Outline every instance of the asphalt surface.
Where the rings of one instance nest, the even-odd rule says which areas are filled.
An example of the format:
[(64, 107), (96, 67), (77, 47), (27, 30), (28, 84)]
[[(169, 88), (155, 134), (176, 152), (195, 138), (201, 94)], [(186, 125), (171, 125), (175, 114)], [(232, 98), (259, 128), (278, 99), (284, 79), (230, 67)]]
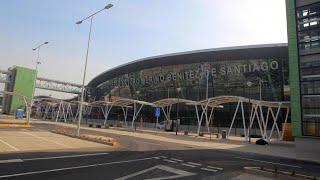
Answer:
[[(102, 149), (93, 151), (84, 149), (81, 151), (67, 151), (45, 152), (23, 153), (0, 154), (0, 179), (22, 179), (26, 180), (45, 179), (75, 179), (79, 180), (84, 179), (184, 179), (231, 179), (245, 173), (244, 167), (262, 167), (272, 169), (276, 167), (278, 171), (296, 172), (302, 174), (319, 177), (320, 175), (320, 164), (315, 163), (247, 153), (234, 152), (226, 150), (212, 150), (196, 147), (164, 142), (159, 142), (156, 140), (148, 140), (126, 136), (122, 136), (86, 130), (85, 133), (100, 134), (115, 138), (119, 142), (121, 146), (107, 151)], [(58, 127), (51, 125), (35, 125), (35, 127), (29, 130), (34, 131), (46, 129), (54, 129)], [(259, 173), (249, 177), (256, 179), (260, 177)], [(247, 179), (246, 175), (241, 179)]]

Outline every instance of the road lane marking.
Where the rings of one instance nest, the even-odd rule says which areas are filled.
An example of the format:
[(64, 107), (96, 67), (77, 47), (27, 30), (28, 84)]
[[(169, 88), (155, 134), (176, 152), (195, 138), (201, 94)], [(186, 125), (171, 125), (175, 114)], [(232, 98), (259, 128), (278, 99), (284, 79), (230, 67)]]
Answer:
[(189, 162), (187, 163), (195, 166), (202, 166), (202, 164), (192, 162)]
[(179, 159), (173, 158), (171, 158), (171, 160), (181, 162), (182, 162), (184, 161)]
[(217, 172), (218, 170), (206, 168), (201, 168), (201, 170), (203, 170), (213, 172)]
[(80, 157), (96, 156), (102, 155), (106, 155), (110, 153), (92, 153), (90, 154), (81, 154), (73, 155), (57, 156), (45, 157), (31, 158), (23, 159), (23, 161), (29, 161), (40, 160), (55, 159), (69, 158)]
[(160, 180), (175, 179), (183, 177), (197, 175), (194, 173), (182, 170), (167, 166), (163, 165), (158, 165), (153, 167), (139, 171), (132, 174), (126, 175), (126, 176), (115, 179), (116, 180), (124, 180), (136, 177), (142, 174), (144, 174), (148, 172), (153, 170), (158, 169), (169, 172), (175, 175), (159, 177), (155, 178), (148, 178), (148, 180)]
[(0, 164), (9, 163), (22, 162), (24, 161), (21, 159), (9, 159), (7, 160), (0, 160)]
[(8, 143), (1, 139), (0, 138), (0, 142), (1, 142), (6, 145), (13, 149), (15, 151), (19, 151), (19, 149), (12, 145)]
[(181, 165), (194, 168), (195, 166), (196, 168), (196, 166), (185, 163), (181, 163)]
[(57, 159), (67, 158), (82, 157), (97, 156), (110, 154), (108, 153), (92, 153), (90, 154), (83, 154), (71, 155), (59, 156), (43, 157), (32, 158), (22, 159), (14, 159), (0, 160), (0, 164), (3, 163), (14, 163), (28, 161), (42, 160)]
[(273, 162), (260, 160), (256, 159), (253, 159), (241, 157), (236, 157), (234, 158), (245, 160), (259, 162), (263, 163), (272, 164), (278, 165), (285, 166), (289, 167), (302, 168), (301, 166), (292, 165), (288, 164)]
[(11, 174), (4, 175), (0, 175), (0, 179), (5, 178), (12, 177), (16, 177), (29, 175), (36, 174), (40, 174), (54, 172), (64, 171), (69, 170), (80, 169), (93, 167), (104, 166), (116, 164), (127, 163), (133, 162), (137, 162), (142, 161), (155, 159), (155, 157), (151, 157), (147, 158), (137, 159), (129, 160), (119, 161), (104, 163), (93, 164), (87, 165), (77, 166), (62, 168), (53, 169), (37, 171), (33, 171), (21, 173)]
[(162, 160), (168, 162), (172, 163), (176, 163), (178, 162), (167, 159), (164, 159)]
[(223, 170), (223, 168), (211, 166), (207, 166), (207, 167), (212, 169)]
[(140, 141), (142, 142), (133, 140), (134, 142), (138, 143), (142, 144), (140, 143), (147, 144), (158, 146), (162, 146), (162, 144), (149, 142)]
[(56, 144), (57, 145), (64, 146), (62, 147), (68, 148), (72, 148), (72, 146), (67, 145), (51, 140), (47, 139), (43, 137), (39, 136), (26, 132), (21, 132), (23, 133), (31, 136), (42, 140), (45, 141)]

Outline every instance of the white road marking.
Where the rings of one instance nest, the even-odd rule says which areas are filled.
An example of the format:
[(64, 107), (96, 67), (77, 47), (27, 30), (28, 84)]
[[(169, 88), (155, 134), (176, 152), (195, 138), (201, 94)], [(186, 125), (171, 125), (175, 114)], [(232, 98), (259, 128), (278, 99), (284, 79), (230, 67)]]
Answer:
[(8, 143), (1, 139), (0, 138), (0, 142), (1, 142), (6, 145), (13, 149), (15, 151), (19, 151), (19, 149), (12, 145)]
[(160, 180), (175, 179), (183, 177), (196, 175), (197, 174), (193, 173), (178, 169), (167, 166), (162, 165), (158, 165), (147, 169), (146, 169), (134, 173), (120, 178), (114, 179), (117, 180), (124, 180), (135, 177), (148, 172), (149, 171), (151, 171), (155, 169), (160, 169), (164, 171), (167, 171), (171, 173), (176, 174), (176, 175), (160, 177), (156, 178), (150, 178), (146, 180)]
[(259, 162), (264, 163), (279, 165), (283, 166), (292, 167), (299, 168), (303, 168), (300, 166), (292, 165), (288, 164), (273, 162), (260, 160), (247, 158), (241, 157), (236, 157), (234, 158), (241, 159), (251, 161)]
[(161, 144), (149, 142), (145, 142), (135, 141), (136, 140), (132, 141), (140, 144), (142, 144), (140, 143), (146, 144), (159, 146), (163, 146)]
[(0, 164), (3, 163), (3, 164), (6, 163), (14, 163), (28, 161), (42, 160), (55, 159), (70, 158), (79, 157), (96, 156), (110, 154), (108, 153), (93, 153), (89, 154), (82, 154), (72, 155), (60, 156), (44, 157), (33, 158), (21, 159), (14, 159), (0, 160)]
[(10, 159), (6, 160), (0, 160), (0, 164), (9, 163), (19, 162), (23, 162), (23, 160), (21, 159)]
[(34, 174), (40, 174), (52, 172), (56, 172), (68, 170), (79, 169), (94, 167), (103, 166), (111, 165), (116, 164), (126, 163), (142, 161), (148, 160), (155, 159), (155, 157), (152, 157), (148, 158), (136, 159), (130, 160), (120, 161), (105, 163), (94, 164), (78, 166), (68, 167), (64, 168), (52, 169), (47, 170), (35, 171), (21, 173), (13, 174), (1, 175), (0, 178), (16, 177), (21, 176), (29, 175)]
[(165, 156), (158, 156), (161, 158), (168, 158)]
[(207, 166), (207, 167), (212, 169), (223, 170), (223, 168), (211, 166)]
[(64, 144), (51, 140), (47, 139), (43, 137), (38, 136), (27, 132), (21, 132), (23, 133), (31, 136), (42, 140), (45, 141), (56, 144), (62, 146), (66, 148), (71, 148), (73, 147), (65, 144)]
[(168, 162), (172, 163), (176, 163), (178, 162), (167, 159), (164, 159), (162, 160)]
[(184, 161), (179, 159), (173, 158), (171, 158), (171, 160), (181, 162), (182, 162)]
[(201, 170), (203, 170), (213, 172), (217, 172), (218, 170), (206, 168), (201, 168)]
[(80, 157), (94, 156), (105, 155), (110, 153), (92, 153), (90, 154), (82, 154), (72, 155), (60, 156), (44, 157), (33, 158), (23, 159), (23, 161), (29, 161), (40, 160), (55, 159), (69, 158)]
[(187, 163), (195, 166), (202, 166), (202, 164), (192, 162), (189, 162)]
[(181, 163), (181, 165), (194, 168), (195, 166), (196, 168), (196, 166), (185, 163)]

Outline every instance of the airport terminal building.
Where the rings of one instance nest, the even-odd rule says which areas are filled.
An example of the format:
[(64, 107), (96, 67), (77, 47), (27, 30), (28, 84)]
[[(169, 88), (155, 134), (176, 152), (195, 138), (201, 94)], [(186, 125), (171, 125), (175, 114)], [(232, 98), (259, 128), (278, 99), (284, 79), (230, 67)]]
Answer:
[[(260, 99), (270, 101), (289, 101), (288, 73), (288, 55), (287, 44), (269, 44), (267, 45), (259, 45), (224, 48), (209, 49), (177, 53), (146, 58), (134, 61), (114, 68), (104, 72), (89, 82), (87, 88), (87, 98), (91, 101), (103, 100), (107, 99), (111, 100), (116, 97), (135, 99), (151, 102), (167, 98), (180, 98), (198, 101), (213, 97), (225, 95), (231, 95), (247, 97), (254, 99)], [(195, 123), (195, 115), (193, 107), (178, 105), (172, 109), (172, 118), (180, 119), (182, 124), (191, 124)], [(229, 126), (234, 110), (234, 104), (228, 104), (229, 108), (225, 107), (214, 114), (219, 126)], [(152, 121), (154, 117), (153, 111), (149, 109), (142, 113), (146, 121)], [(247, 106), (246, 111), (250, 111)]]

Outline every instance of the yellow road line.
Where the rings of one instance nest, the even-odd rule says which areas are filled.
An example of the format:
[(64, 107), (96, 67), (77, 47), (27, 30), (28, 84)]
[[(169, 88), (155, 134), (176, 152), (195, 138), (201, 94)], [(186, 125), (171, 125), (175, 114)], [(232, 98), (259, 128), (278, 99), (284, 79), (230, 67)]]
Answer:
[(72, 146), (67, 145), (51, 140), (47, 139), (43, 137), (39, 136), (26, 132), (21, 132), (31, 136), (42, 140), (45, 141), (59, 145), (67, 148), (72, 148)]
[(8, 143), (1, 139), (0, 138), (0, 142), (1, 142), (6, 145), (13, 149), (15, 151), (19, 151), (19, 149), (12, 145)]

